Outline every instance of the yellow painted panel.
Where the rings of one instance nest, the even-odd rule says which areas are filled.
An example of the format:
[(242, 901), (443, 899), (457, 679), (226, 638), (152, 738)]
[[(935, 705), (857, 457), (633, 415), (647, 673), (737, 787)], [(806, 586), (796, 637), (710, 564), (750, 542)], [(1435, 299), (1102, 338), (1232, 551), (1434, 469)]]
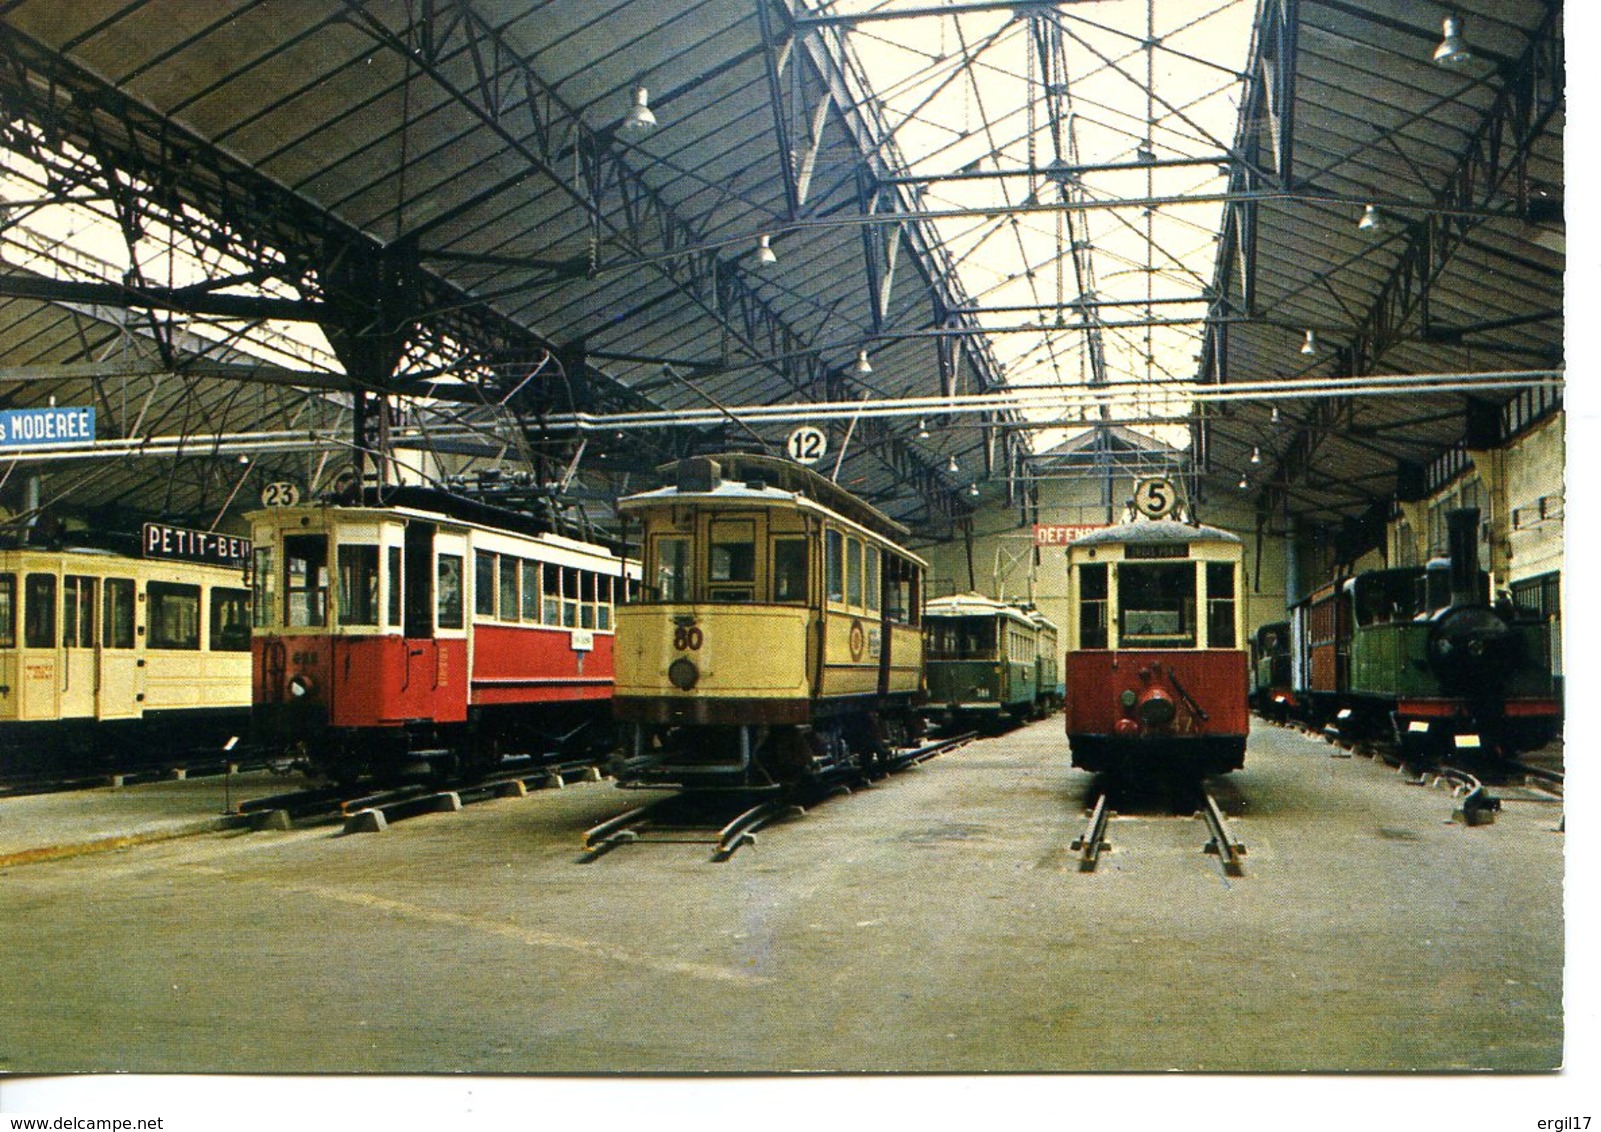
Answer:
[[(802, 607), (700, 604), (696, 605), (634, 605), (619, 608), (615, 651), (616, 695), (660, 695), (805, 698), (810, 694), (808, 674), (809, 615)], [(699, 680), (690, 694), (673, 687), (668, 677), (669, 666), (682, 657), (694, 663)]]

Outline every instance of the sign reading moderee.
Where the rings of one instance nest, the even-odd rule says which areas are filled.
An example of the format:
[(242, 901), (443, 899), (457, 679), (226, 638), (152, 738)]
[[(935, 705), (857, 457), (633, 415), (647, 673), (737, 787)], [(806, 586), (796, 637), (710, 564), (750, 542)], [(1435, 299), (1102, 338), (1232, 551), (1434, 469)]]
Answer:
[(0, 411), (0, 445), (10, 447), (93, 443), (95, 436), (95, 410), (91, 407), (43, 408), (17, 409)]

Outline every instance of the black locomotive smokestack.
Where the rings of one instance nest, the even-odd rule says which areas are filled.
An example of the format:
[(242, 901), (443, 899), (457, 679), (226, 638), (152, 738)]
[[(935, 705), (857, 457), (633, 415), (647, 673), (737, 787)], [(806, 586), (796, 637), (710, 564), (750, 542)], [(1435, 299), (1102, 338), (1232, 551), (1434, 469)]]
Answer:
[(1483, 605), (1487, 596), (1481, 589), (1478, 555), (1478, 542), (1479, 510), (1475, 508), (1461, 508), (1447, 512), (1449, 560), (1449, 578), (1452, 606)]

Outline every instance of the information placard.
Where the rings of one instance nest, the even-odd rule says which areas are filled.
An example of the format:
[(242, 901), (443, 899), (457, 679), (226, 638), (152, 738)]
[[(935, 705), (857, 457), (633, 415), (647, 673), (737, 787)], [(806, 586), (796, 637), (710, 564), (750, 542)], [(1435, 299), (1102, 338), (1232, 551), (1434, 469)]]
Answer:
[(207, 532), (154, 523), (145, 523), (143, 527), (142, 552), (145, 558), (173, 559), (227, 566), (246, 567), (251, 559), (252, 543), (250, 539), (218, 532)]
[(15, 409), (0, 411), (0, 447), (33, 447), (82, 444), (91, 444), (95, 439), (95, 411), (93, 407), (51, 407), (45, 408)]

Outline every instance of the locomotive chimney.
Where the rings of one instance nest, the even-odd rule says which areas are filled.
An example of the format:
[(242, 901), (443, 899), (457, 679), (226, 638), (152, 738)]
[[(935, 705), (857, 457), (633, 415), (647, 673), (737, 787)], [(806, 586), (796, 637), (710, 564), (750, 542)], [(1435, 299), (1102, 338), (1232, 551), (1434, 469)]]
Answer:
[(1449, 575), (1452, 606), (1484, 604), (1487, 595), (1482, 591), (1479, 578), (1478, 541), (1479, 510), (1475, 507), (1450, 510), (1446, 515), (1450, 564)]

